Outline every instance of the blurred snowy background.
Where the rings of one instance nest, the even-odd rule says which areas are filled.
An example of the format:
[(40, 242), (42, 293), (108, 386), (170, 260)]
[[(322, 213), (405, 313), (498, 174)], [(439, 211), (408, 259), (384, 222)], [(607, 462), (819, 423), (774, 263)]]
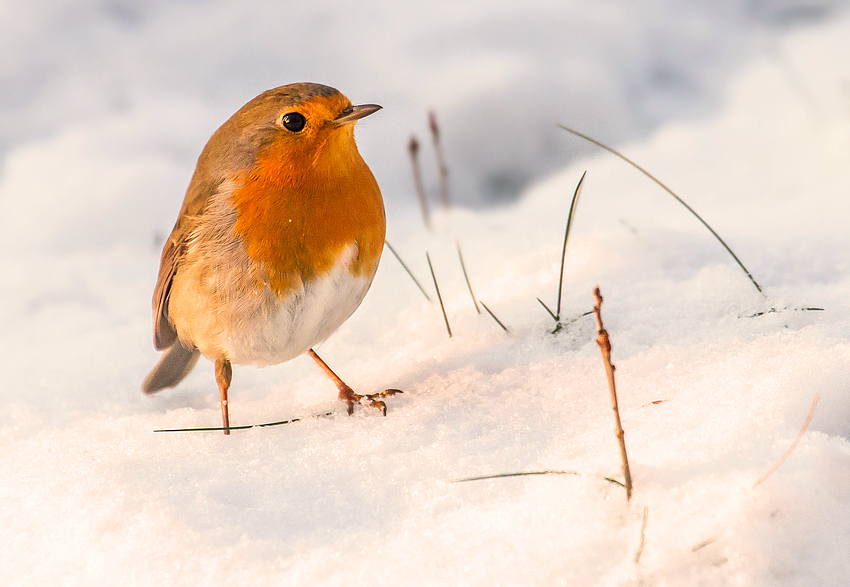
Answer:
[[(850, 573), (850, 306), (850, 20), (844, 0), (421, 2), (310, 2), (11, 0), (0, 3), (0, 352), (4, 376), (0, 391), (0, 575), (12, 584), (296, 584), (844, 585)], [(456, 336), (448, 340), (438, 308), (426, 302), (389, 254), (363, 307), (323, 348), (325, 358), (359, 390), (403, 387), (387, 418), (343, 417), (332, 388), (306, 359), (264, 370), (235, 368), (231, 409), (236, 425), (337, 410), (340, 416), (235, 435), (154, 435), (155, 427), (216, 425), (219, 403), (207, 361), (178, 389), (143, 398), (139, 384), (154, 361), (149, 306), (162, 240), (171, 228), (199, 151), (218, 125), (260, 91), (297, 80), (336, 86), (355, 102), (379, 102), (385, 110), (357, 126), (358, 144), (384, 190), (389, 238), (427, 285), (426, 247), (432, 253)], [(589, 173), (568, 255), (564, 301), (570, 317), (591, 309), (593, 285), (602, 285), (637, 491), (631, 507), (602, 477), (620, 474), (605, 383), (591, 322), (581, 319), (556, 337), (535, 296), (554, 304), (561, 236), (572, 189), (585, 168)], [(436, 214), (434, 232), (422, 229), (405, 149), (412, 133), (420, 137), (427, 187), (434, 198), (437, 180), (427, 132), (427, 112), (439, 114), (456, 209)], [(768, 292), (760, 297), (712, 239), (664, 193), (623, 164), (557, 129), (560, 121), (625, 151), (679, 192), (725, 237)], [(454, 238), (460, 238), (476, 292), (511, 328), (509, 335), (473, 310), (457, 264)], [(751, 486), (796, 437), (814, 393), (822, 394), (817, 414), (794, 455), (757, 491)], [(581, 476), (448, 484), (453, 478), (542, 468), (576, 470)], [(645, 551), (635, 564), (643, 506), (650, 509)]]
[[(533, 0), (521, 2), (363, 2), (348, 6), (326, 0), (300, 3), (211, 1), (58, 0), (48, 3), (12, 1), (0, 6), (0, 85), (0, 154), (7, 165), (24, 146), (72, 150), (79, 159), (102, 158), (92, 171), (70, 161), (76, 181), (100, 184), (114, 179), (109, 170), (148, 161), (151, 165), (124, 198), (123, 206), (148, 216), (169, 207), (210, 132), (251, 97), (271, 87), (295, 81), (319, 81), (339, 88), (356, 102), (377, 102), (385, 106), (381, 126), (362, 138), (392, 209), (409, 200), (410, 183), (405, 145), (411, 132), (425, 135), (427, 110), (436, 109), (445, 128), (457, 200), (471, 203), (516, 198), (526, 183), (562, 166), (586, 146), (567, 141), (552, 121), (560, 121), (593, 130), (598, 139), (617, 144), (645, 136), (665, 122), (709, 115), (722, 103), (724, 90), (737, 70), (753, 56), (771, 54), (779, 68), (796, 68), (792, 58), (776, 48), (776, 34), (826, 19), (847, 3), (841, 0), (721, 0), (706, 2), (604, 0), (600, 2)], [(76, 208), (88, 209), (88, 202), (75, 199)], [(138, 237), (138, 221), (128, 228)]]

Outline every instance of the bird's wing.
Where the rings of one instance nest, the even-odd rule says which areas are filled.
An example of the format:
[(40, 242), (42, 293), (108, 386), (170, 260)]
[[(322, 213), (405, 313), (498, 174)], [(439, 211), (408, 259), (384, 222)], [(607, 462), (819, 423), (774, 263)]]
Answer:
[(159, 271), (153, 297), (154, 327), (154, 345), (157, 350), (162, 350), (171, 347), (177, 338), (177, 333), (170, 321), (168, 314), (168, 301), (173, 278), (176, 272), (183, 243), (174, 238), (174, 233), (171, 234), (163, 249)]
[(207, 204), (217, 191), (227, 185), (228, 180), (253, 164), (257, 149), (271, 140), (275, 131), (273, 125), (257, 129), (250, 133), (238, 133), (233, 130), (239, 123), (237, 117), (247, 106), (231, 118), (214, 133), (201, 153), (185, 196), (177, 222), (163, 249), (160, 268), (153, 299), (154, 325), (154, 342), (157, 350), (162, 350), (171, 346), (177, 338), (177, 333), (170, 321), (168, 313), (168, 304), (172, 281), (179, 268), (180, 262), (199, 218), (205, 213)]
[(168, 311), (169, 297), (173, 280), (179, 269), (180, 264), (198, 219), (204, 212), (208, 201), (222, 181), (199, 181), (197, 172), (189, 187), (176, 223), (163, 248), (158, 276), (153, 296), (154, 347), (158, 350), (167, 349), (173, 345), (177, 338), (177, 333), (171, 322)]

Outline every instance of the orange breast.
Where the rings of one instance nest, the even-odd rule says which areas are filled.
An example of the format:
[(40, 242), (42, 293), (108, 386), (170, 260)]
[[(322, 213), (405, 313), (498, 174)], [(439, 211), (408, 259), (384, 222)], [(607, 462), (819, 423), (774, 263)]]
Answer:
[(353, 136), (353, 127), (330, 128), (316, 144), (305, 145), (277, 139), (259, 155), (256, 164), (237, 179), (238, 188), (233, 192), (233, 200), (238, 216), (234, 231), (242, 238), (249, 257), (265, 265), (273, 291), (281, 298), (300, 284), (330, 271), (347, 248), (354, 242), (358, 252), (350, 267), (352, 275), (369, 276), (374, 271), (381, 254), (385, 237), (385, 215), (379, 187), (356, 147)]

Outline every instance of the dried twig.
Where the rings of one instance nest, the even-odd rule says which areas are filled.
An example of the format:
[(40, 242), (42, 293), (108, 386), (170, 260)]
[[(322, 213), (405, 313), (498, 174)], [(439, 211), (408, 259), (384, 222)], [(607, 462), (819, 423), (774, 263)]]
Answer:
[(794, 450), (809, 426), (820, 398), (820, 394), (816, 394), (814, 398), (802, 427), (797, 436), (787, 450), (777, 462), (753, 485), (753, 490), (757, 487), (769, 477), (772, 473), (776, 471)]
[(647, 522), (648, 518), (648, 507), (644, 507), (639, 546), (635, 555), (634, 560), (635, 564), (638, 564), (641, 556), (644, 549), (645, 543)]
[(675, 199), (703, 224), (720, 243), (733, 258), (754, 285), (758, 292), (762, 293), (762, 289), (749, 271), (726, 243), (702, 217), (692, 208), (669, 188), (654, 176), (637, 164), (620, 153), (596, 140), (575, 130), (559, 124), (560, 128), (583, 139), (588, 141), (618, 157), (642, 173), (664, 190)]
[(692, 552), (696, 552), (716, 542), (720, 538), (717, 536), (715, 536), (704, 540), (692, 546), (691, 549)]
[(471, 285), (465, 265), (462, 254), (460, 245), (459, 240), (456, 240), (457, 250), (463, 274), (470, 294), (476, 310), (479, 315), (481, 312), (479, 306)]
[(424, 186), (422, 180), (418, 158), (419, 144), (415, 136), (411, 136), (408, 148), (412, 164), (414, 182), (417, 195), (419, 201), (425, 226), (430, 228), (430, 222), (429, 211)]
[(596, 303), (593, 310), (596, 317), (598, 338), (597, 342), (600, 348), (607, 376), (616, 425), (615, 430), (619, 445), (623, 467), (627, 500), (630, 500), (632, 489), (632, 482), (624, 438), (624, 431), (622, 427), (618, 406), (614, 376), (615, 368), (611, 361), (611, 345), (608, 333), (604, 328), (601, 315), (601, 305), (603, 300), (599, 287), (595, 287), (594, 293)]
[(452, 338), (452, 334), (450, 326), (445, 307), (443, 302), (438, 284), (430, 257), (430, 256), (426, 250), (426, 256), (429, 267), (435, 287), (438, 299), (442, 312), (449, 337)]
[(482, 301), (481, 305), (486, 311), (505, 332), (506, 332), (510, 331), (508, 329)]
[(385, 240), (385, 244), (387, 247), (399, 262), (429, 302), (432, 300), (423, 287), (413, 274), (412, 272), (389, 242)]
[(449, 208), (450, 204), (448, 182), (448, 177), (449, 173), (445, 162), (440, 139), (440, 133), (435, 112), (431, 111), (429, 114), (429, 126), (431, 131), (439, 170), (440, 182), (440, 195), (441, 201), (444, 207)]

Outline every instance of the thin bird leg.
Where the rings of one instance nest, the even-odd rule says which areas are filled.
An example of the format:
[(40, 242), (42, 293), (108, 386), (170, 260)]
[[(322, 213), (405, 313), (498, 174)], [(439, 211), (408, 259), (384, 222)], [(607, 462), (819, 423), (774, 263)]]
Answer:
[(385, 397), (389, 397), (403, 392), (396, 389), (388, 389), (378, 394), (360, 395), (339, 378), (335, 373), (318, 355), (313, 349), (309, 349), (308, 353), (324, 371), (335, 384), (339, 391), (339, 399), (347, 404), (348, 408), (348, 414), (352, 415), (354, 411), (354, 404), (358, 403), (382, 410), (382, 415), (386, 416), (387, 412), (387, 408), (386, 403), (376, 398)]
[(215, 361), (215, 377), (219, 388), (221, 407), (223, 431), (225, 435), (230, 435), (229, 426), (228, 391), (232, 378), (232, 369), (230, 361), (226, 359), (220, 359)]

